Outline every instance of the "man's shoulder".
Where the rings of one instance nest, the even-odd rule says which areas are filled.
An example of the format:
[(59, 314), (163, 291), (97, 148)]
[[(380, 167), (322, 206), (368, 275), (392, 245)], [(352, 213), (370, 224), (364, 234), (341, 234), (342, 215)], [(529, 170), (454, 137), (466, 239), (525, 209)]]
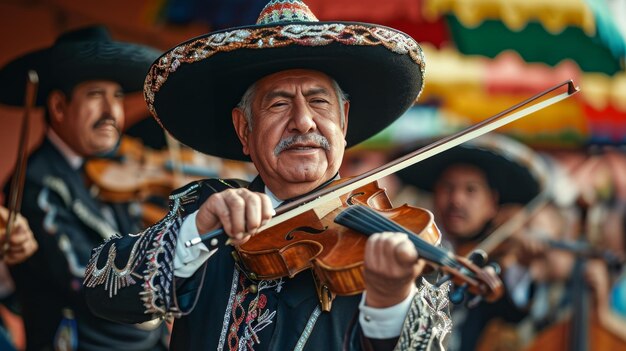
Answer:
[(212, 178), (194, 181), (184, 186), (173, 191), (169, 197), (169, 209), (171, 213), (175, 213), (181, 210), (184, 212), (191, 213), (195, 211), (200, 207), (202, 203), (212, 195), (230, 188), (240, 188), (248, 186), (248, 182), (236, 179), (231, 179)]
[(48, 143), (44, 143), (36, 148), (29, 157), (27, 163), (27, 174), (26, 172), (27, 179), (32, 181), (37, 179), (41, 180), (46, 175), (52, 173), (56, 170), (60, 160)]
[(170, 200), (174, 200), (179, 199), (188, 201), (200, 198), (202, 200), (209, 197), (211, 195), (232, 188), (243, 188), (248, 187), (249, 182), (243, 180), (237, 179), (210, 178), (195, 181), (173, 191), (170, 196)]
[[(31, 191), (43, 186), (43, 179), (50, 172), (51, 166), (55, 159), (49, 155), (45, 147), (41, 145), (34, 150), (29, 156), (26, 163), (26, 171), (24, 179), (25, 184), (23, 189), (26, 191)], [(12, 178), (14, 177), (14, 173), (11, 173), (2, 191), (7, 195), (9, 192)]]
[(246, 188), (249, 186), (250, 182), (244, 180), (238, 179), (229, 179), (215, 178), (206, 179), (202, 180), (202, 186), (207, 187), (214, 192), (220, 192), (227, 189), (234, 188)]

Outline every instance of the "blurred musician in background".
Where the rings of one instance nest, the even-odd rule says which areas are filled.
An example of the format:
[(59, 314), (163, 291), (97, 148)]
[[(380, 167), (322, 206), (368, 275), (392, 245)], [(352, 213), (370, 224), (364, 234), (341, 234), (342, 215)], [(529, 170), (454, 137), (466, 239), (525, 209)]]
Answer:
[(158, 323), (134, 326), (115, 323), (93, 316), (84, 301), (82, 284), (86, 265), (92, 248), (115, 233), (124, 233), (138, 229), (138, 213), (128, 204), (108, 204), (101, 202), (87, 186), (83, 166), (87, 158), (110, 153), (118, 144), (125, 117), (123, 93), (141, 90), (148, 67), (159, 54), (153, 49), (133, 44), (113, 41), (104, 26), (83, 28), (62, 34), (51, 47), (32, 52), (14, 60), (0, 70), (0, 103), (19, 106), (24, 102), (24, 85), (27, 70), (34, 70), (40, 75), (36, 105), (45, 107), (49, 127), (44, 141), (28, 158), (22, 207), (22, 213), (29, 221), (39, 248), (30, 258), (11, 267), (26, 331), (26, 350), (62, 349), (67, 350), (165, 350), (166, 328)]

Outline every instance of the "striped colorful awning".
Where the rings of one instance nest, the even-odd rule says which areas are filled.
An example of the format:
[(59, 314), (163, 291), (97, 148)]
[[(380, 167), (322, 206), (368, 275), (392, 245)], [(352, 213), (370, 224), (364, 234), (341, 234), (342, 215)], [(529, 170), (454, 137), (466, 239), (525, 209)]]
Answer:
[(615, 21), (605, 1), (563, 0), (424, 0), (424, 15), (428, 18), (445, 17), (452, 38), (460, 53), (471, 55), (475, 54), (494, 57), (506, 50), (515, 50), (526, 62), (543, 62), (555, 66), (565, 59), (572, 59), (583, 71), (613, 74), (624, 70), (626, 54), (626, 42)]

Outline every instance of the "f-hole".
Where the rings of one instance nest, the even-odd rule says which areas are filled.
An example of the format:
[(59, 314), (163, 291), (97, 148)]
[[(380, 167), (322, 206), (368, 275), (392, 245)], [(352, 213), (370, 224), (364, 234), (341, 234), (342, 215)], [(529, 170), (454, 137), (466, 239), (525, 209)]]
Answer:
[(347, 198), (346, 203), (351, 206), (356, 204), (353, 199), (354, 198), (365, 194), (365, 192), (360, 192), (358, 193), (352, 194), (351, 196)]

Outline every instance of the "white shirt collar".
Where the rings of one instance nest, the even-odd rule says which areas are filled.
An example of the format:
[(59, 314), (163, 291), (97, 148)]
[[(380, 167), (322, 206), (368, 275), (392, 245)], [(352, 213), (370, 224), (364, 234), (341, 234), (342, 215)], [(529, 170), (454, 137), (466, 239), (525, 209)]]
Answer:
[(82, 165), (85, 159), (77, 153), (68, 145), (64, 142), (61, 138), (52, 128), (48, 128), (47, 137), (50, 141), (59, 151), (64, 157), (72, 168), (75, 170), (79, 169)]
[[(278, 207), (281, 203), (285, 201), (285, 200), (278, 199), (271, 191), (266, 185), (265, 187), (265, 194), (269, 196), (272, 203), (274, 209)], [(336, 180), (340, 178), (341, 177), (337, 174), (333, 179), (334, 180)]]
[(281, 200), (276, 197), (266, 185), (265, 188), (265, 194), (268, 195), (272, 203), (272, 205), (274, 209), (278, 207), (284, 200)]

